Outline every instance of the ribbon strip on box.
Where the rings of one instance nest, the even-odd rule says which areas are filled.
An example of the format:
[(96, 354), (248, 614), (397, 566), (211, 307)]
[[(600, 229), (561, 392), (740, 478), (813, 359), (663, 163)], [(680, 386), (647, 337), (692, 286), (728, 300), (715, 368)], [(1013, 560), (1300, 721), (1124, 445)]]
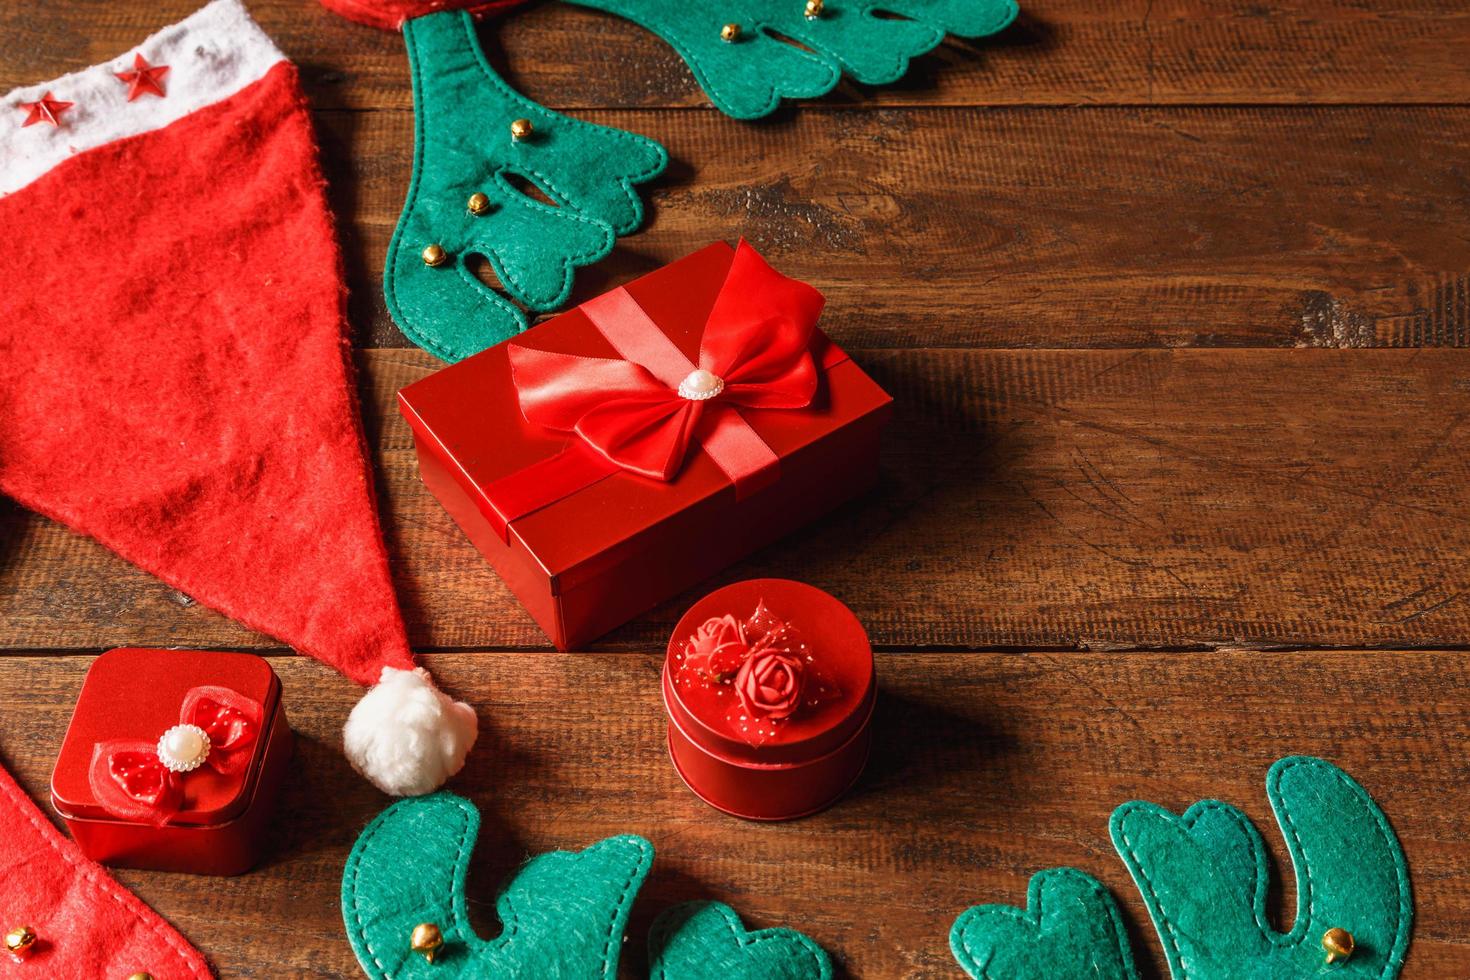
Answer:
[(248, 770), (260, 732), (263, 708), (257, 701), (224, 687), (202, 686), (189, 690), (180, 708), (180, 723), (162, 734), (156, 743), (125, 740), (102, 742), (94, 746), (88, 781), (100, 807), (119, 819), (146, 821), (159, 826), (167, 824), (183, 807), (183, 781), (187, 774), (205, 764), (222, 775), (236, 775)]
[(487, 485), (496, 531), (505, 539), (511, 522), (575, 493), (617, 472), (627, 472), (664, 482), (673, 481), (693, 444), (707, 453), (731, 481), (740, 500), (776, 482), (780, 460), (744, 418), (740, 409), (802, 410), (813, 404), (822, 373), (849, 359), (831, 343), (817, 342), (816, 324), (825, 301), (815, 288), (776, 272), (742, 239), (705, 326), (697, 366), (664, 334), (626, 289), (615, 289), (580, 307), (623, 359), (596, 358), (509, 345), (508, 354), (520, 408), (527, 421), (575, 436), (560, 453)]

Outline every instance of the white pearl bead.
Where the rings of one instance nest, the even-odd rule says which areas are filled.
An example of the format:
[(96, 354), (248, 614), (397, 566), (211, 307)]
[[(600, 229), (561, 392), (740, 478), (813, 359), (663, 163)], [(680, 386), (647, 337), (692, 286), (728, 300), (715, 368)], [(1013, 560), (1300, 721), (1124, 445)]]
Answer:
[(678, 394), (683, 398), (691, 400), (707, 400), (715, 397), (724, 390), (724, 381), (712, 373), (702, 369), (696, 369), (686, 376), (680, 383), (678, 387)]
[(168, 734), (166, 742), (167, 749), (173, 757), (182, 761), (191, 761), (198, 757), (203, 747), (202, 739), (193, 731), (188, 729), (175, 729)]
[(193, 725), (177, 725), (166, 731), (160, 738), (157, 749), (158, 758), (168, 769), (178, 772), (191, 771), (201, 765), (208, 755), (210, 747), (208, 736), (203, 730)]

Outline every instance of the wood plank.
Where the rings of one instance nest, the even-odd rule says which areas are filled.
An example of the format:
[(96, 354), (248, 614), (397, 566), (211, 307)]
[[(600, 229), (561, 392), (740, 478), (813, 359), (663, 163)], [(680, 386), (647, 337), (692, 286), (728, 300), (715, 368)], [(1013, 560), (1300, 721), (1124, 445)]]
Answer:
[[(636, 906), (623, 959), (625, 977), (644, 976), (646, 929), (654, 913), (676, 901), (706, 897), (730, 902), (756, 927), (784, 923), (803, 929), (831, 951), (854, 980), (959, 976), (947, 950), (947, 931), (957, 912), (975, 902), (1023, 902), (1028, 875), (1046, 866), (1073, 865), (1097, 875), (1121, 901), (1147, 977), (1162, 977), (1162, 956), (1140, 900), (1107, 837), (1107, 816), (1122, 801), (1142, 797), (1178, 811), (1211, 795), (1238, 805), (1258, 824), (1280, 870), (1290, 866), (1262, 790), (1269, 763), (1294, 752), (1324, 755), (1358, 778), (1385, 809), (1406, 851), (1416, 899), (1415, 933), (1402, 980), (1459, 977), (1470, 954), (1470, 885), (1463, 843), (1470, 831), (1463, 795), (1470, 720), (1470, 677), (1462, 651), (1386, 655), (1317, 652), (1259, 658), (1244, 654), (1175, 655), (921, 654), (882, 657), (874, 759), (853, 797), (822, 815), (787, 825), (756, 825), (722, 817), (683, 789), (665, 756), (655, 655), (454, 655), (427, 658), (438, 677), (478, 706), (487, 725), (485, 741), (453, 788), (482, 807), (485, 827), (470, 877), (479, 929), (493, 934), (492, 886), (529, 853), (583, 846), (612, 833), (637, 832), (653, 840), (659, 856)], [(134, 871), (118, 875), (197, 943), (229, 979), (356, 976), (337, 905), (342, 867), (355, 834), (387, 801), (351, 773), (337, 750), (338, 727), (358, 691), (305, 660), (281, 659), (287, 711), (301, 739), (281, 811), (275, 852), (260, 871), (230, 881)], [(0, 759), (41, 799), (87, 661), (83, 657), (0, 658)]]
[[(1470, 65), (1462, 55), (1470, 41), (1470, 12), (1456, 0), (1388, 0), (1370, 5), (1344, 0), (1265, 4), (1248, 0), (1124, 0), (1106, 5), (1080, 0), (1023, 0), (1023, 17), (1002, 35), (974, 42), (953, 40), (917, 62), (901, 85), (881, 90), (848, 85), (818, 105), (907, 105), (1273, 103), (1465, 103), (1470, 95)], [(617, 18), (563, 4), (540, 4), (481, 31), (493, 61), (522, 90), (549, 105), (565, 108), (707, 106), (683, 63), (655, 36)], [(308, 0), (250, 0), (250, 10), (288, 55), (302, 65), (313, 102), (321, 106), (366, 109), (409, 106), (410, 96), (401, 42), (396, 36), (343, 21)], [(0, 7), (0, 31), (8, 40), (0, 61), (0, 90), (47, 79), (120, 54), (160, 27), (197, 9), (200, 0), (160, 0), (146, 5), (47, 4)]]
[[(580, 301), (717, 239), (745, 235), (785, 271), (823, 288), (847, 344), (868, 347), (1460, 346), (1470, 341), (1470, 238), (1457, 223), (1470, 205), (1458, 166), (1470, 153), (1470, 111), (1451, 108), (1230, 109), (1033, 109), (805, 113), (758, 131), (706, 113), (594, 112), (588, 117), (665, 140), (675, 163), (653, 189), (647, 230), (622, 240), (612, 257), (580, 273), (574, 300)], [(355, 322), (364, 346), (406, 345), (383, 306), (380, 273), (411, 170), (412, 128), (408, 113), (321, 114), (335, 208), (342, 217)]]
[[(1099, 648), (1340, 645), (1439, 647), (1470, 645), (1470, 426), (1470, 363), (1456, 351), (856, 351), (854, 357), (897, 397), (897, 417), (887, 437), (882, 485), (875, 494), (762, 552), (610, 635), (603, 648), (659, 649), (683, 608), (714, 583), (764, 575), (796, 577), (826, 588), (851, 604), (881, 647), (1018, 647)], [(69, 532), (6, 504), (0, 515), (0, 616), (8, 648), (94, 649), (121, 644), (268, 647), (269, 642), (194, 604)], [(363, 356), (364, 390), (396, 579), (413, 640), (418, 648), (546, 648), (545, 638), (418, 481), (408, 430), (392, 406), (394, 391), (436, 367), (418, 351), (370, 351)]]

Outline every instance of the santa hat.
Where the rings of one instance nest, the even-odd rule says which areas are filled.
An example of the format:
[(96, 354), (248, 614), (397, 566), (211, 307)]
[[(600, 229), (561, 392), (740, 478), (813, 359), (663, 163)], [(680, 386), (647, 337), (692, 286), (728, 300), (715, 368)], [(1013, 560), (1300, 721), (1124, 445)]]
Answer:
[(312, 128), (295, 69), (235, 0), (217, 0), (110, 62), (7, 94), (0, 106), (0, 390), (0, 492), (95, 539), (195, 599), (373, 687), (345, 724), (346, 755), (364, 775), (390, 794), (428, 793), (459, 769), (477, 731), (474, 710), (443, 695), (414, 663), (390, 579), (358, 414), (345, 321), (341, 261), (319, 174)]

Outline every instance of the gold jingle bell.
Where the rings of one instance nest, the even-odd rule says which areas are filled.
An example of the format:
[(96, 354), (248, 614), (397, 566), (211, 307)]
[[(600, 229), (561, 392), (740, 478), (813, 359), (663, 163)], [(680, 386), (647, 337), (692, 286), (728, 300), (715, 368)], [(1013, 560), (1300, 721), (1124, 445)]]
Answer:
[(531, 121), (525, 118), (519, 118), (512, 121), (510, 125), (510, 130), (513, 140), (520, 141), (526, 139), (531, 136), (534, 131), (534, 127)]
[(153, 980), (152, 974), (140, 971), (132, 974), (128, 978), (128, 980)]
[(727, 23), (721, 29), (720, 35), (722, 40), (728, 43), (732, 43), (738, 40), (741, 35), (741, 26), (737, 23)]
[(422, 259), (426, 266), (436, 267), (444, 264), (448, 258), (448, 254), (442, 246), (436, 243), (433, 243), (426, 246), (422, 252)]
[(1323, 935), (1321, 943), (1327, 954), (1325, 962), (1331, 964), (1340, 960), (1345, 961), (1351, 956), (1355, 948), (1355, 940), (1351, 933), (1346, 929), (1334, 927), (1330, 929)]
[(482, 192), (475, 192), (468, 197), (467, 208), (470, 213), (477, 216), (481, 216), (488, 212), (491, 208), (490, 200), (487, 195)]
[(17, 960), (28, 958), (35, 949), (38, 938), (35, 932), (30, 926), (20, 925), (7, 932), (4, 941), (6, 950)]
[(823, 0), (807, 0), (805, 6), (804, 15), (806, 19), (811, 20), (821, 17), (823, 10)]
[(423, 955), (430, 964), (434, 963), (444, 944), (441, 932), (438, 926), (433, 923), (421, 923), (415, 926), (411, 934), (410, 944), (413, 951)]

